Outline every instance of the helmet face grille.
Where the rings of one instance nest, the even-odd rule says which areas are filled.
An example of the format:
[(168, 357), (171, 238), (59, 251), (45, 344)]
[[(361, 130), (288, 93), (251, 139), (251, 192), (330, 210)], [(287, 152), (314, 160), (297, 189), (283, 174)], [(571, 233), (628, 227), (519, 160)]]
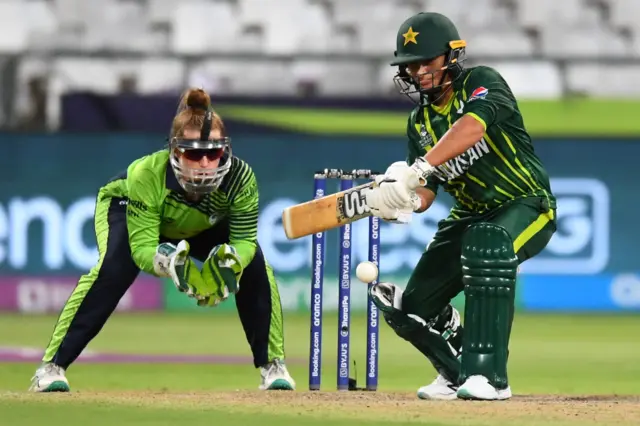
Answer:
[[(197, 194), (205, 194), (215, 191), (231, 168), (232, 151), (229, 137), (205, 141), (173, 138), (170, 143), (170, 164), (179, 183), (186, 192)], [(217, 162), (216, 167), (201, 167), (202, 162)]]

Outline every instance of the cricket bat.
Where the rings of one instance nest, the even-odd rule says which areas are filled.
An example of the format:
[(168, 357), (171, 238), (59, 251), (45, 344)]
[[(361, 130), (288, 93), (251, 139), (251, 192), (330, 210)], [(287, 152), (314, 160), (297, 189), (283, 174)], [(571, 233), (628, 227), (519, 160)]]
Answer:
[(282, 220), (285, 233), (288, 239), (295, 239), (322, 232), (371, 216), (371, 212), (366, 203), (365, 194), (376, 183), (370, 182), (343, 191), (331, 194), (306, 202), (285, 208), (282, 214)]

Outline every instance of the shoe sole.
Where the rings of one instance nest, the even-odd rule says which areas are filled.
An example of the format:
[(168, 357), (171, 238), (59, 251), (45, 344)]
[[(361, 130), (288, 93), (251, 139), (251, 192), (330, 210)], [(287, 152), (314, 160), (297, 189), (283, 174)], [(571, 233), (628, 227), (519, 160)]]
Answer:
[(457, 397), (464, 400), (484, 400), (476, 397), (465, 390), (463, 389), (459, 389), (457, 392)]
[(504, 397), (500, 397), (499, 395), (495, 398), (488, 399), (486, 398), (480, 398), (475, 396), (470, 393), (465, 389), (459, 389), (457, 393), (457, 397), (460, 399), (466, 400), (489, 401), (500, 401), (509, 399), (512, 395), (508, 395)]
[(453, 400), (458, 399), (458, 397), (456, 393), (454, 393), (450, 395), (444, 395), (440, 397), (434, 397), (427, 395), (429, 394), (420, 393), (421, 392), (417, 393), (418, 398), (424, 400), (432, 400), (436, 401), (443, 400), (441, 401), (449, 400)]
[(70, 390), (69, 385), (66, 383), (62, 381), (54, 381), (48, 386), (43, 390), (40, 392), (69, 392)]
[(293, 390), (293, 388), (291, 384), (286, 380), (282, 379), (277, 379), (266, 389), (269, 390)]

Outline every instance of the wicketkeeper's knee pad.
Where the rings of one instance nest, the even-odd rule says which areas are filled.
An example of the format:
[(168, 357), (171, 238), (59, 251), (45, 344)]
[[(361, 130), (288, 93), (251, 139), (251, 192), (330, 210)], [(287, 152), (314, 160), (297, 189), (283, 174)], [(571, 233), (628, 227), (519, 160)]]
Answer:
[(518, 259), (514, 251), (513, 240), (503, 227), (489, 223), (478, 223), (469, 227), (463, 238), (461, 263), (465, 298), (465, 335), (463, 340), (461, 382), (471, 375), (483, 375), (498, 389), (506, 387), (508, 383), (506, 368), (509, 333), (513, 315)]

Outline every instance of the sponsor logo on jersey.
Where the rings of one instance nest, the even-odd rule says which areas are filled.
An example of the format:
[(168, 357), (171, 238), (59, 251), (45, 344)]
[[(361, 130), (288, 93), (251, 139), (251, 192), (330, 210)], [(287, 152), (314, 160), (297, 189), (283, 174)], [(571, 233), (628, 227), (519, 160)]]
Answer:
[(145, 203), (142, 201), (130, 199), (128, 202), (128, 204), (130, 208), (129, 210), (133, 209), (141, 211), (146, 212), (148, 209)]
[(485, 89), (487, 88), (481, 86), (481, 87), (476, 88), (472, 93), (468, 101), (469, 102), (470, 102), (477, 99), (484, 99), (488, 94), (488, 89)]

